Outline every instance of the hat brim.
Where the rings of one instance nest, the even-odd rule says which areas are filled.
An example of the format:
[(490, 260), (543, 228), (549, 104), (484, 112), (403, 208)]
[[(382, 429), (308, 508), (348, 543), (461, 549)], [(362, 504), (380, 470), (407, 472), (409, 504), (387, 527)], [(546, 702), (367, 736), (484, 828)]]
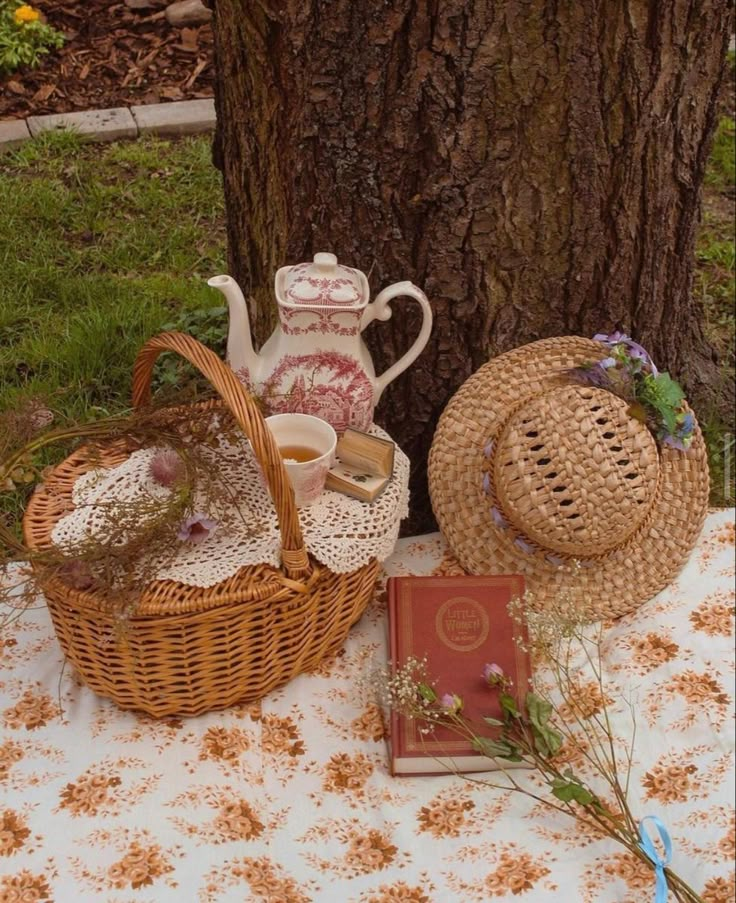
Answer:
[(431, 503), (440, 529), (459, 563), (471, 574), (522, 573), (534, 607), (549, 608), (566, 595), (589, 620), (617, 618), (637, 608), (671, 582), (686, 561), (702, 528), (708, 505), (709, 483), (706, 446), (698, 426), (688, 451), (660, 447), (660, 478), (649, 515), (643, 525), (621, 546), (594, 561), (560, 566), (550, 563), (544, 552), (522, 552), (508, 532), (494, 523), (488, 498), (483, 489), (484, 445), (498, 434), (508, 415), (525, 400), (537, 397), (558, 382), (562, 371), (605, 356), (606, 347), (592, 340), (578, 337), (561, 337), (541, 340), (506, 353), (485, 364), (461, 386), (446, 407), (438, 423), (429, 456), (428, 474)]

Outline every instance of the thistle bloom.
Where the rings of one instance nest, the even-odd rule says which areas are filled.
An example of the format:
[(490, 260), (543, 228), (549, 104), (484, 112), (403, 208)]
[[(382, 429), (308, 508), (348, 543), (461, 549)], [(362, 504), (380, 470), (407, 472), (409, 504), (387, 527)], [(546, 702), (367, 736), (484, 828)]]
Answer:
[(185, 471), (184, 464), (177, 452), (172, 449), (164, 449), (154, 455), (150, 462), (149, 468), (151, 476), (155, 482), (165, 487), (171, 487), (183, 479)]
[(182, 541), (198, 544), (204, 541), (215, 532), (218, 523), (201, 513), (195, 513), (183, 522), (177, 534), (177, 538)]
[(34, 22), (38, 20), (41, 14), (35, 9), (29, 5), (22, 5), (15, 10), (14, 15), (14, 20), (16, 25), (21, 25)]

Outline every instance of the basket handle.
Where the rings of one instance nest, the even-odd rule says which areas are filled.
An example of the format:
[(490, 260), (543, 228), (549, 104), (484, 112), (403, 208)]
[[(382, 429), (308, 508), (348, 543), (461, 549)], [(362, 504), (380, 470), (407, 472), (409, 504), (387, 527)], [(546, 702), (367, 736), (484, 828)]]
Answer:
[(150, 339), (141, 348), (134, 363), (132, 398), (134, 409), (146, 405), (151, 400), (151, 380), (154, 364), (160, 352), (174, 351), (187, 360), (207, 378), (234, 416), (250, 443), (265, 476), (277, 516), (280, 531), (282, 563), (287, 577), (297, 579), (307, 576), (312, 569), (303, 539), (293, 490), (275, 440), (253, 398), (231, 370), (214, 352), (192, 337), (179, 332), (164, 332)]

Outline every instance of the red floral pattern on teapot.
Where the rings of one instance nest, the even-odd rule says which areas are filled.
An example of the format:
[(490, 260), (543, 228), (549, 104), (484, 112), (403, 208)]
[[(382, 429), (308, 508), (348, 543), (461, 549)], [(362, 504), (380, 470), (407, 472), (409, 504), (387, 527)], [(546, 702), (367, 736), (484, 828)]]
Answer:
[[(213, 277), (208, 284), (219, 289), (225, 296), (229, 304), (230, 326), (227, 347), (228, 362), (252, 392), (263, 399), (269, 413), (294, 412), (308, 413), (326, 420), (340, 433), (349, 425), (363, 430), (371, 423), (374, 409), (385, 387), (411, 364), (426, 346), (431, 332), (432, 314), (428, 300), (422, 291), (410, 282), (400, 282), (385, 288), (370, 304), (367, 277), (358, 270), (339, 264), (333, 254), (317, 253), (312, 262), (279, 268), (275, 278), (275, 293), (279, 312), (280, 324), (258, 353), (253, 350), (246, 302), (237, 284), (227, 275)], [(411, 297), (422, 309), (422, 323), (419, 334), (408, 351), (383, 374), (376, 376), (370, 356), (360, 334), (373, 319), (385, 321), (391, 317), (390, 301), (399, 296)]]

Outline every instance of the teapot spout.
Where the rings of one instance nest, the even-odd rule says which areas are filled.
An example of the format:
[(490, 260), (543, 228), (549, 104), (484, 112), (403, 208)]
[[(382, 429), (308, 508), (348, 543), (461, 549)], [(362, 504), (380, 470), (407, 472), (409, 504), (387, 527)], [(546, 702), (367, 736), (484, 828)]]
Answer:
[(248, 382), (255, 376), (259, 359), (253, 348), (247, 306), (242, 291), (234, 279), (228, 275), (218, 275), (209, 279), (207, 283), (210, 287), (218, 289), (226, 298), (229, 310), (229, 327), (227, 343), (227, 361), (232, 369), (237, 373), (243, 370)]

